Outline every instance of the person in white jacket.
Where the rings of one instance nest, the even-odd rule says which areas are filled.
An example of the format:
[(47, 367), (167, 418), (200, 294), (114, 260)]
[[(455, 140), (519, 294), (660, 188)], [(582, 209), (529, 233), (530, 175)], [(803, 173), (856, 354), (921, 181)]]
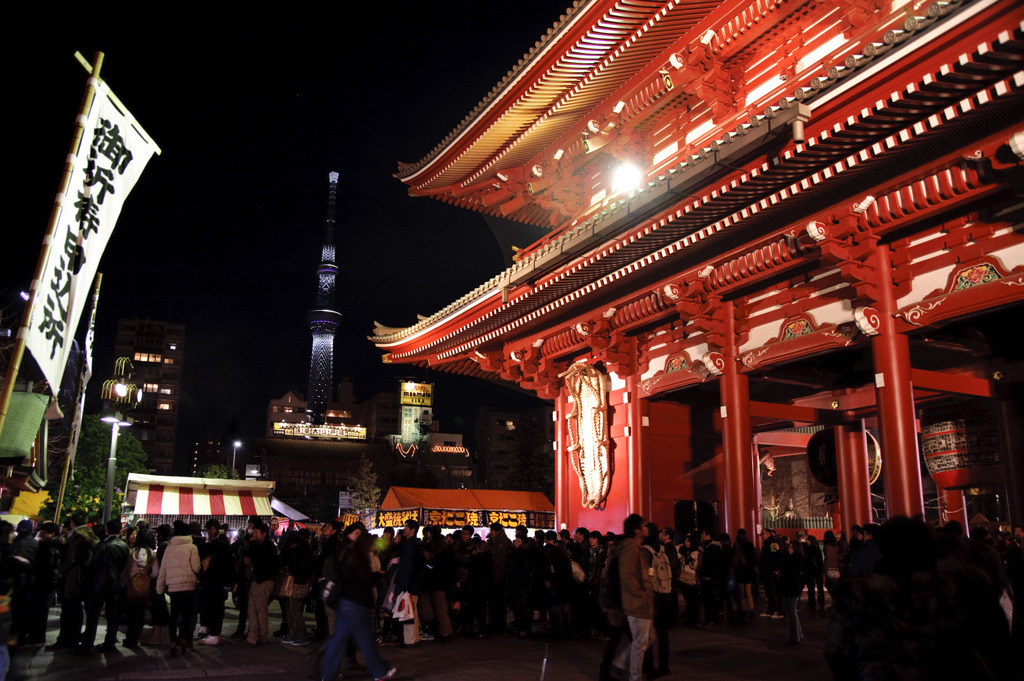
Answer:
[(200, 561), (197, 548), (192, 541), (187, 524), (180, 520), (174, 521), (174, 534), (160, 564), (157, 586), (157, 594), (169, 593), (171, 614), (170, 629), (171, 646), (170, 655), (173, 657), (191, 647), (194, 611), (193, 606), (193, 598), (200, 570)]

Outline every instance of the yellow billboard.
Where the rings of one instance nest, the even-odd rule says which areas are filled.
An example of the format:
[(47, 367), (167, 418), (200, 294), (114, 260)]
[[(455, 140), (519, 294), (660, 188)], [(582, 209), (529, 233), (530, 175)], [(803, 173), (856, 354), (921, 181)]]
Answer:
[(400, 386), (400, 404), (404, 406), (426, 406), (428, 407), (432, 405), (432, 384), (427, 384), (407, 382), (402, 382)]

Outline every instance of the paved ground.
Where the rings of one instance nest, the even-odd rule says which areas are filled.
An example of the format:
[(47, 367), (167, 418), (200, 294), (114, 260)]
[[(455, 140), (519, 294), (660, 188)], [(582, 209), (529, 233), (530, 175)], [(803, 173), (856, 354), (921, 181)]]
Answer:
[[(177, 679), (220, 679), (224, 681), (302, 681), (319, 676), (317, 643), (300, 648), (278, 643), (256, 648), (232, 640), (217, 647), (197, 647), (182, 657), (170, 658), (167, 646), (129, 650), (119, 647), (118, 653), (81, 656), (65, 652), (54, 653), (39, 647), (14, 650), (10, 681), (157, 681)], [(787, 621), (758, 617), (748, 624), (696, 630), (679, 625), (671, 632), (670, 677), (689, 681), (759, 679), (775, 679), (785, 681), (822, 681), (832, 678), (823, 659), (823, 636), (827, 618), (811, 612), (800, 613), (806, 640), (799, 646), (784, 646), (788, 633)], [(596, 679), (603, 642), (579, 639), (549, 641), (542, 637), (522, 639), (496, 636), (484, 639), (459, 638), (448, 644), (425, 642), (414, 648), (382, 647), (382, 656), (399, 669), (397, 680), (445, 681), (537, 679), (541, 681), (580, 681)], [(344, 672), (344, 679), (369, 680), (369, 674), (361, 669)], [(55, 641), (58, 610), (53, 609), (48, 643)], [(235, 611), (229, 610), (225, 631), (234, 631)], [(279, 618), (271, 616), (271, 631), (279, 627)], [(96, 639), (103, 641), (103, 626)]]

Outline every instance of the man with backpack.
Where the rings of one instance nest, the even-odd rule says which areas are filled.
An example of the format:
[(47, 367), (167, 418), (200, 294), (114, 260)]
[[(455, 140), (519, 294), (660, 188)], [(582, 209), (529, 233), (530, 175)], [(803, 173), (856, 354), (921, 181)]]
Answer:
[(669, 674), (668, 661), (668, 632), (674, 622), (678, 606), (674, 586), (672, 565), (667, 550), (676, 551), (670, 541), (666, 547), (662, 542), (662, 536), (656, 523), (646, 523), (646, 531), (642, 546), (645, 563), (649, 563), (648, 573), (650, 574), (654, 600), (654, 615), (652, 623), (657, 644), (658, 666), (654, 667), (653, 650), (644, 658), (644, 672), (648, 678), (655, 678)]

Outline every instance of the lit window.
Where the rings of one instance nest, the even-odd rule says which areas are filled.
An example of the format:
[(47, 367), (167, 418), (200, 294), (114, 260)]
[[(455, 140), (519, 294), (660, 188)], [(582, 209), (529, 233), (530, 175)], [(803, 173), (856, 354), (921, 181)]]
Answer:
[(158, 391), (158, 384), (152, 383), (145, 383), (143, 387), (144, 392), (152, 393)]
[[(174, 364), (174, 362), (173, 358), (166, 358), (162, 361), (165, 365), (169, 365)], [(154, 361), (159, 361), (159, 359), (158, 359)]]
[(168, 395), (172, 394), (172, 390), (169, 388), (162, 388), (158, 391), (162, 394)]
[(169, 350), (176, 350), (177, 348), (176, 344), (172, 344), (174, 343), (168, 345)]
[(161, 360), (161, 355), (153, 353), (144, 353), (136, 352), (134, 355), (134, 360), (142, 362), (155, 362), (159, 363)]
[(510, 431), (514, 431), (516, 428), (515, 422), (510, 420), (505, 422), (505, 426), (506, 430)]
[(161, 410), (168, 410), (172, 409), (170, 404), (165, 402), (162, 402), (158, 404), (158, 409)]

